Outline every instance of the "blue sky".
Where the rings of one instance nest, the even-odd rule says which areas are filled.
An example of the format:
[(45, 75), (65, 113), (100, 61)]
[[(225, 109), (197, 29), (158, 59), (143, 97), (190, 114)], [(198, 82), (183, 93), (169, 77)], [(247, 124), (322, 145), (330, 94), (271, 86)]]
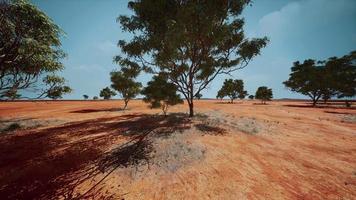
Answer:
[[(303, 98), (303, 96), (288, 91), (281, 83), (288, 78), (293, 61), (311, 58), (320, 60), (333, 56), (342, 56), (356, 49), (356, 0), (254, 0), (253, 5), (245, 10), (243, 14), (245, 21), (245, 31), (248, 37), (258, 37), (265, 36), (269, 37), (270, 42), (261, 55), (255, 58), (245, 69), (235, 72), (232, 79), (244, 79), (246, 90), (253, 95), (257, 87), (264, 85), (273, 88), (274, 98)], [(127, 0), (31, 0), (36, 5), (49, 16), (65, 31), (66, 37), (62, 39), (63, 49), (68, 55), (63, 61), (66, 69), (61, 73), (67, 80), (69, 85), (75, 90), (64, 98), (69, 99), (82, 99), (82, 95), (99, 96), (99, 91), (103, 88), (110, 85), (109, 73), (118, 68), (112, 61), (114, 56), (119, 54), (120, 50), (116, 46), (118, 39), (129, 39), (130, 35), (121, 31), (120, 26), (116, 21), (117, 16), (132, 14), (127, 8)], [(220, 76), (203, 93), (203, 97), (214, 98), (224, 79), (232, 77), (226, 76)], [(147, 75), (141, 75), (138, 81), (147, 82), (151, 77)]]

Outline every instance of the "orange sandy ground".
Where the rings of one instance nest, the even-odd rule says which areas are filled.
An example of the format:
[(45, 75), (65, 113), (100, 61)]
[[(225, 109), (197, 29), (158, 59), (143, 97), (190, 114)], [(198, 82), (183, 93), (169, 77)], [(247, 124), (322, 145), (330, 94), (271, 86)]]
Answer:
[[(356, 114), (356, 109), (316, 108), (304, 107), (304, 102), (271, 102), (267, 105), (257, 105), (252, 101), (239, 102), (235, 104), (226, 104), (211, 100), (200, 100), (195, 103), (196, 112), (203, 113), (207, 112), (223, 114), (225, 118), (237, 119), (241, 117), (250, 117), (264, 123), (270, 127), (256, 134), (248, 134), (226, 127), (227, 134), (210, 134), (193, 136), (189, 142), (202, 144), (206, 149), (203, 159), (186, 163), (175, 171), (160, 171), (160, 168), (141, 167), (145, 172), (140, 171), (138, 176), (132, 175), (136, 170), (125, 171), (125, 166), (108, 170), (95, 168), (96, 162), (114, 148), (133, 138), (120, 134), (123, 131), (140, 126), (144, 130), (154, 125), (155, 121), (139, 120), (140, 115), (159, 113), (157, 109), (152, 110), (140, 101), (130, 101), (128, 111), (116, 111), (115, 109), (122, 106), (124, 102), (114, 100), (110, 101), (65, 101), (43, 102), (0, 102), (0, 118), (5, 119), (17, 118), (56, 119), (66, 122), (61, 125), (53, 127), (43, 127), (36, 130), (22, 130), (0, 136), (0, 199), (71, 199), (76, 197), (86, 199), (356, 199), (356, 122), (344, 122), (342, 118), (348, 114)], [(188, 112), (187, 104), (172, 107), (169, 112)]]

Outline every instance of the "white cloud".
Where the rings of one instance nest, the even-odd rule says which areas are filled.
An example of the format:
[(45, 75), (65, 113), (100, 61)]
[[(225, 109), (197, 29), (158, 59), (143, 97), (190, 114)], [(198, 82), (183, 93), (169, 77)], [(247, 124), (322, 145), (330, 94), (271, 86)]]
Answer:
[[(279, 10), (270, 13), (264, 16), (259, 20), (259, 24), (257, 32), (262, 35), (271, 35), (271, 37), (275, 36), (286, 36), (290, 35), (297, 36), (320, 30), (330, 29), (331, 26), (338, 26), (341, 22), (341, 24), (349, 22), (356, 17), (356, 0), (302, 0), (289, 3)], [(355, 24), (353, 20), (353, 24), (348, 25), (355, 27)]]
[(96, 64), (79, 64), (81, 65), (76, 65), (74, 68), (79, 70), (88, 72), (93, 71), (99, 71), (103, 72), (106, 71), (104, 66), (100, 66)]
[(106, 53), (110, 53), (118, 51), (118, 48), (114, 42), (107, 40), (105, 41), (104, 41), (100, 43), (97, 44), (97, 46), (98, 50), (99, 50)]

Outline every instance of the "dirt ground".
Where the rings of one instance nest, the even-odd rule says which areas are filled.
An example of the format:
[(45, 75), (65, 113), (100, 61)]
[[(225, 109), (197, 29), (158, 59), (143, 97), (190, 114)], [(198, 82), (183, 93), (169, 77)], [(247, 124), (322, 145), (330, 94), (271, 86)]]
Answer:
[(356, 199), (356, 109), (332, 108), (325, 107), (311, 108), (304, 102), (276, 101), (263, 105), (247, 100), (233, 104), (211, 100), (200, 100), (195, 102), (196, 116), (192, 119), (185, 116), (188, 109), (186, 104), (172, 107), (169, 111), (170, 115), (164, 118), (157, 109), (149, 109), (147, 105), (138, 100), (129, 102), (129, 109), (125, 111), (119, 109), (124, 104), (120, 101), (64, 101), (42, 102), (0, 102), (0, 121), (3, 131), (0, 135), (0, 199), (336, 199)]

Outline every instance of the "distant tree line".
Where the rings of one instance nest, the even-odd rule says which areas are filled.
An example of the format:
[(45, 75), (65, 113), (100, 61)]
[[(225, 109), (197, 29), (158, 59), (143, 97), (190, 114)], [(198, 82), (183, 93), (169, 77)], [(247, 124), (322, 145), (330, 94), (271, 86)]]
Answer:
[(340, 57), (332, 57), (324, 61), (316, 61), (312, 59), (307, 59), (302, 63), (298, 61), (293, 63), (293, 67), (291, 68), (291, 72), (287, 81), (283, 82), (284, 85), (292, 91), (305, 95), (310, 97), (314, 107), (320, 99), (323, 99), (325, 103), (330, 99), (334, 97), (339, 98), (345, 98), (347, 103), (347, 98), (353, 98), (356, 94), (356, 50), (347, 55)]
[(236, 80), (230, 79), (225, 79), (225, 80), (222, 87), (217, 93), (216, 99), (222, 99), (226, 97), (230, 98), (230, 103), (233, 103), (234, 100), (238, 98), (243, 100), (247, 95), (249, 99), (253, 99), (255, 98), (261, 100), (264, 105), (265, 103), (273, 98), (272, 89), (269, 88), (265, 86), (262, 86), (258, 88), (255, 95), (248, 95), (247, 91), (244, 90), (244, 85), (243, 80), (235, 79)]

